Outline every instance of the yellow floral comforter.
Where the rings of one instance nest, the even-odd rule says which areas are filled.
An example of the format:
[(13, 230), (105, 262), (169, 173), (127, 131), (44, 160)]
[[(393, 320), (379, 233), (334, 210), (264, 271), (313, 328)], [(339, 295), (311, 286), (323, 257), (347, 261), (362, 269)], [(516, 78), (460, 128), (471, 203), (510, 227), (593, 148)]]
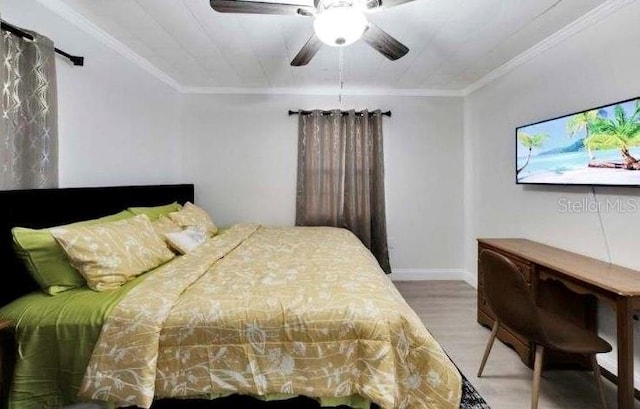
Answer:
[(319, 227), (270, 228), (253, 225), (237, 225), (221, 235), (213, 238), (192, 253), (163, 266), (128, 293), (106, 320), (88, 366), (80, 393), (83, 398), (148, 408), (154, 398), (218, 396), (233, 393), (253, 395), (280, 394), (326, 397), (362, 396), (386, 409), (405, 408), (459, 408), (461, 393), (461, 376), (442, 349), (381, 270), (373, 256), (352, 233), (341, 229)]

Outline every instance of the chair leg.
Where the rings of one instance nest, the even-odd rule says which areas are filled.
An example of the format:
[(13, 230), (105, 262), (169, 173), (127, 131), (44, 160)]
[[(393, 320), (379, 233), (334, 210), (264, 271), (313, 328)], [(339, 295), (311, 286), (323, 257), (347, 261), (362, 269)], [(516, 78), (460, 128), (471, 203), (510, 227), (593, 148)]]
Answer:
[(537, 345), (535, 351), (535, 356), (534, 371), (532, 388), (531, 403), (531, 409), (537, 409), (538, 405), (540, 386), (544, 354), (544, 347), (540, 345)]
[(490, 353), (498, 331), (499, 327), (499, 322), (496, 320), (493, 325), (492, 331), (490, 337), (486, 346), (485, 350), (477, 376), (481, 377), (483, 371), (487, 360)]
[(595, 380), (598, 390), (601, 403), (602, 409), (607, 409), (607, 406), (604, 392), (604, 388), (602, 383), (602, 379), (599, 364), (598, 366), (597, 358), (595, 354), (589, 356), (590, 358), (592, 367)]

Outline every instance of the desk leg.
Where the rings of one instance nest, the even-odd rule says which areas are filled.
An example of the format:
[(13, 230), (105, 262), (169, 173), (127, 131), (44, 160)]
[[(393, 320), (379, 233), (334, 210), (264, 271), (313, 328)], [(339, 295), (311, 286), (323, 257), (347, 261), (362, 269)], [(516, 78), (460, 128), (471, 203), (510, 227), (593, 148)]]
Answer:
[(622, 297), (617, 300), (617, 340), (618, 362), (618, 409), (632, 409), (634, 406), (634, 361), (633, 328), (632, 311), (629, 298)]

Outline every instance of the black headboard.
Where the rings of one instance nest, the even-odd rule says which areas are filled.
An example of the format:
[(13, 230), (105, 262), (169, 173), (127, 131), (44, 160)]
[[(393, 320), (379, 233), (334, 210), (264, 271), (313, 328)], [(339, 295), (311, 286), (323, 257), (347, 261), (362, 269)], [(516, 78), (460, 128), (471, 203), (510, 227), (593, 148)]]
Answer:
[(61, 225), (83, 220), (92, 219), (116, 213), (129, 207), (138, 206), (150, 206), (166, 204), (176, 201), (183, 204), (187, 201), (194, 201), (194, 184), (178, 185), (130, 186), (83, 188), (51, 189), (0, 191), (0, 273), (2, 280), (0, 287), (0, 307), (17, 298), (38, 288), (13, 250), (11, 231), (13, 227), (43, 228)]

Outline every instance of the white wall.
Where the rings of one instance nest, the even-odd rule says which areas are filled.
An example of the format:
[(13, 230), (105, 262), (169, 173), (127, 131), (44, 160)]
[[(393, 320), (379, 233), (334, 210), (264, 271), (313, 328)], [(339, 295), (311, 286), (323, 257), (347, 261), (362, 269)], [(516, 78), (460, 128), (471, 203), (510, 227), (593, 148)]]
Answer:
[[(443, 270), (468, 271), (475, 277), (476, 237), (526, 237), (606, 260), (607, 256), (597, 214), (561, 214), (558, 202), (561, 198), (581, 199), (590, 194), (587, 188), (556, 188), (524, 187), (514, 185), (514, 130), (516, 126), (639, 95), (640, 31), (640, 3), (635, 3), (541, 55), (465, 98), (389, 97), (347, 97), (341, 107), (391, 109), (395, 116), (385, 119), (387, 213), (393, 270), (433, 277)], [(222, 226), (243, 220), (269, 224), (292, 225), (295, 215), (297, 118), (286, 116), (287, 109), (337, 108), (336, 97), (255, 95), (251, 96), (182, 95), (33, 0), (2, 0), (1, 17), (19, 25), (35, 28), (54, 39), (60, 48), (87, 57), (85, 68), (72, 67), (58, 58), (60, 166), (61, 186), (72, 186), (190, 182), (196, 183), (198, 200)], [(640, 269), (637, 247), (640, 222), (639, 214), (603, 213), (614, 263)], [(600, 199), (639, 198), (639, 190), (599, 188)], [(600, 310), (601, 330), (609, 339), (615, 334), (612, 313), (605, 307)], [(612, 355), (604, 365), (616, 365)]]
[[(87, 59), (85, 67), (73, 67), (65, 59), (57, 58), (59, 106), (60, 183), (61, 187), (186, 182), (196, 183), (199, 202), (212, 211), (220, 224), (251, 220), (269, 224), (293, 224), (295, 215), (295, 187), (297, 140), (297, 118), (286, 116), (289, 108), (333, 108), (338, 106), (336, 97), (181, 95), (93, 37), (33, 0), (3, 0), (0, 10), (3, 18), (17, 25), (35, 29), (53, 39), (58, 47)], [(393, 268), (404, 274), (436, 277), (441, 274), (462, 276), (462, 233), (463, 229), (462, 102), (461, 98), (382, 97), (347, 97), (342, 106), (356, 109), (368, 107), (394, 110), (394, 117), (385, 121), (387, 172), (386, 180), (388, 224)]]
[[(276, 225), (293, 225), (295, 218), (297, 138), (298, 117), (286, 115), (289, 109), (335, 108), (339, 106), (337, 97), (260, 95), (244, 96), (193, 95), (186, 97), (183, 118), (186, 145), (184, 149), (184, 176), (197, 184), (197, 201), (211, 212), (217, 223), (224, 225), (242, 221), (251, 221)], [(462, 233), (463, 229), (462, 103), (462, 98), (381, 97), (345, 97), (342, 108), (392, 110), (393, 118), (384, 118), (387, 213), (392, 265), (395, 270), (410, 270), (402, 273), (435, 274), (440, 269), (453, 269), (462, 272)]]
[(179, 94), (122, 56), (52, 12), (34, 0), (2, 0), (0, 11), (2, 18), (16, 25), (32, 29), (50, 37), (58, 47), (72, 54), (85, 56), (85, 67), (74, 67), (63, 58), (57, 58), (59, 114), (59, 166), (61, 187), (136, 184), (169, 183), (180, 181)]
[[(559, 200), (565, 198), (580, 200), (590, 195), (590, 188), (574, 187), (524, 187), (514, 185), (514, 127), (640, 95), (640, 43), (636, 40), (640, 35), (640, 3), (635, 2), (600, 23), (596, 24), (469, 96), (465, 102), (465, 238), (465, 266), (475, 274), (476, 250), (475, 239), (479, 237), (525, 237), (605, 260), (607, 256), (597, 213), (560, 213)], [(611, 246), (612, 262), (640, 270), (639, 244), (640, 214), (611, 211), (602, 215)], [(640, 191), (636, 189), (597, 188), (600, 200), (623, 198), (640, 199)], [(615, 336), (615, 319), (607, 305), (600, 308), (600, 329), (611, 341)], [(615, 365), (615, 355), (611, 354), (605, 358), (605, 365), (612, 369)], [(640, 364), (640, 355), (636, 352), (636, 365)], [(640, 337), (636, 335), (636, 346), (640, 346)]]

